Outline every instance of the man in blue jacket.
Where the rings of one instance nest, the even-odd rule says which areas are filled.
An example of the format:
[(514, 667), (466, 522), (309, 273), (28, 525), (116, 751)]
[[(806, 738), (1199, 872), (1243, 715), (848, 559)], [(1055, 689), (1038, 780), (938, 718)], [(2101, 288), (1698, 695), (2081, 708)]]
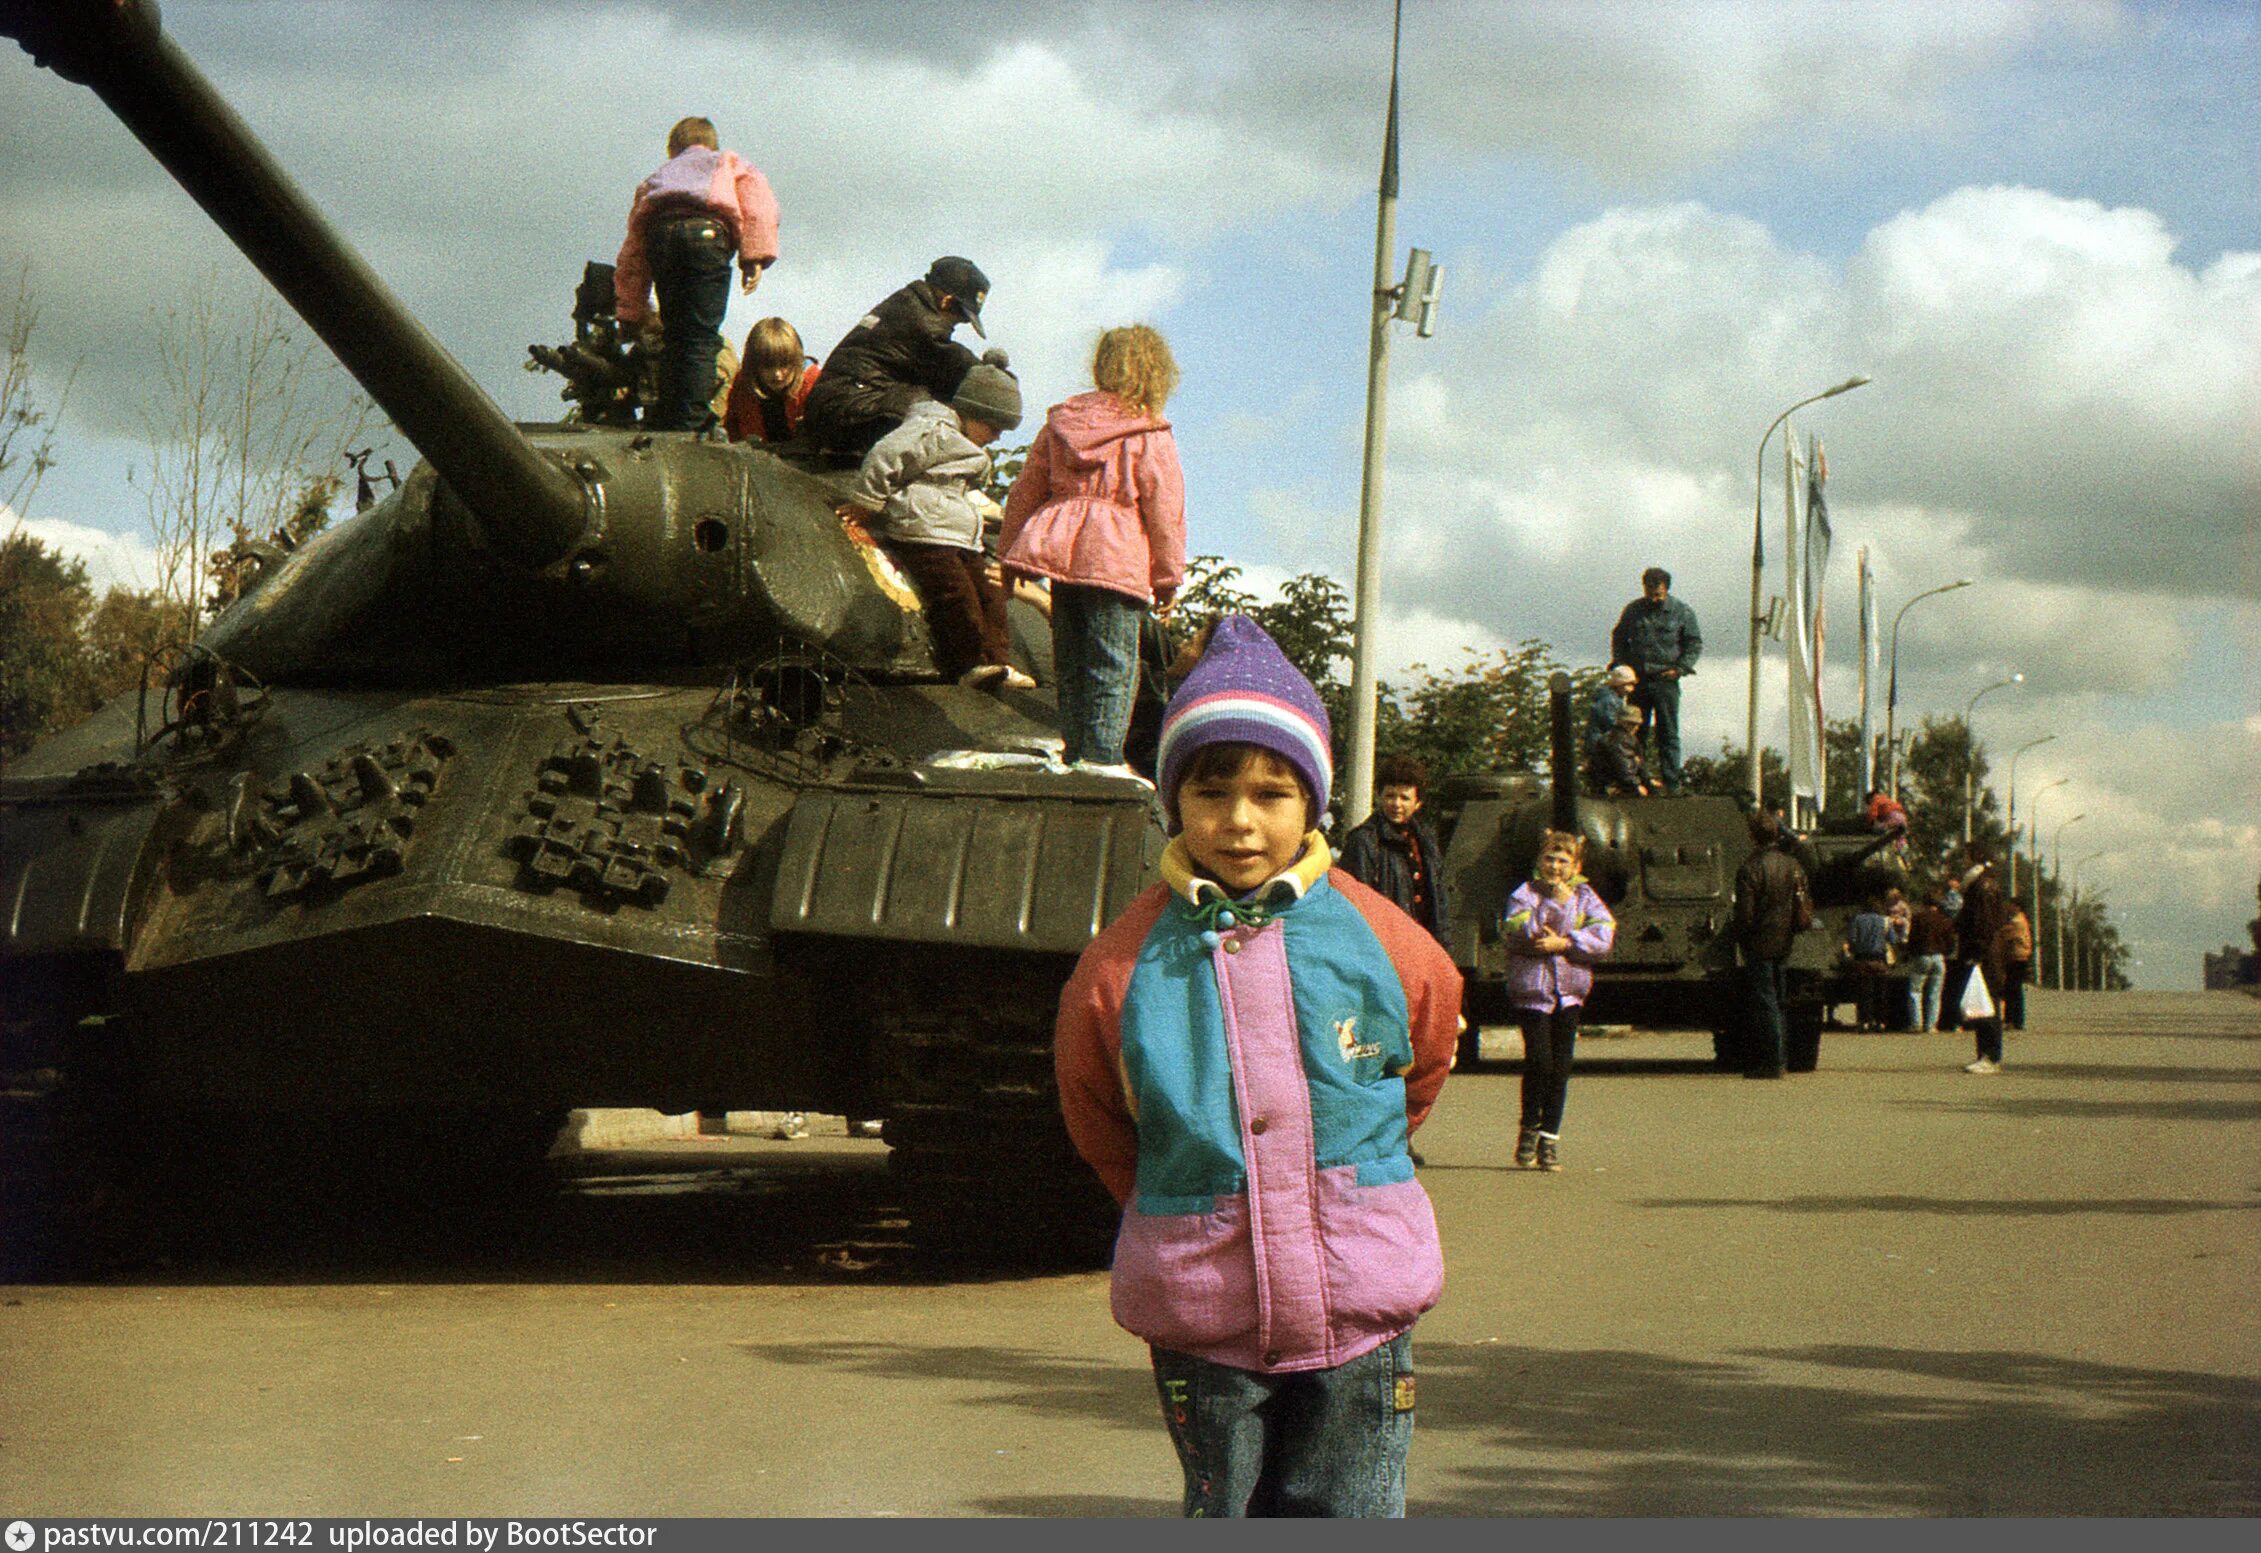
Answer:
[(1629, 700), (1644, 711), (1645, 728), (1653, 727), (1657, 753), (1657, 772), (1668, 794), (1678, 795), (1683, 785), (1679, 723), (1680, 679), (1693, 673), (1702, 648), (1700, 628), (1692, 608), (1670, 596), (1671, 574), (1659, 567), (1650, 567), (1642, 574), (1643, 596), (1627, 604), (1611, 634), (1611, 663), (1632, 666), (1639, 678)]

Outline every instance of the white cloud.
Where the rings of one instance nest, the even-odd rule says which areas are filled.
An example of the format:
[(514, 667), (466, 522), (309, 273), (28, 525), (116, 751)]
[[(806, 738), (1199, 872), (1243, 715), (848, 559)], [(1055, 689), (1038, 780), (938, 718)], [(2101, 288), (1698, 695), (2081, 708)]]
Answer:
[(67, 520), (37, 517), (18, 520), (13, 513), (0, 506), (0, 534), (21, 531), (41, 541), (52, 554), (79, 558), (86, 563), (90, 582), (97, 599), (114, 585), (138, 592), (155, 586), (158, 573), (155, 553), (145, 536), (114, 533)]

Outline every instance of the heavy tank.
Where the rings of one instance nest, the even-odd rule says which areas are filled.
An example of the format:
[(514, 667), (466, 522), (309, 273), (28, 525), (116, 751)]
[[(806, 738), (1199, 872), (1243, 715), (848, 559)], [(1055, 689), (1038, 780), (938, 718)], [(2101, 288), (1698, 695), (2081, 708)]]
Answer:
[(245, 1136), (314, 1135), (335, 1158), (385, 1150), (536, 1159), (568, 1107), (784, 1108), (882, 1118), (914, 1226), (951, 1234), (963, 1220), (1068, 1245), (1103, 1245), (1113, 1208), (1069, 1150), (1051, 1085), (1050, 1019), (1075, 953), (1150, 879), (1162, 841), (1143, 785), (994, 760), (1049, 739), (1050, 699), (943, 683), (914, 593), (833, 515), (845, 474), (755, 445), (600, 425), (514, 425), (347, 246), (137, 0), (0, 5), (0, 29), (65, 77), (90, 86), (267, 276), (424, 456), (396, 492), (267, 564), (171, 675), (31, 751), (0, 780), (0, 974), (9, 1111), (9, 1241), (17, 1252), (86, 1206), (72, 1166), (161, 1138), (163, 1168), (188, 1168)]
[[(1711, 1031), (1717, 1065), (1738, 1071), (1751, 1062), (1736, 953), (1731, 934), (1735, 874), (1751, 850), (1745, 809), (1733, 799), (1713, 795), (1614, 799), (1580, 794), (1568, 680), (1558, 673), (1550, 682), (1550, 772), (1546, 784), (1528, 775), (1454, 777), (1439, 786), (1440, 816), (1449, 822), (1445, 867), (1455, 913), (1454, 942), (1466, 983), (1470, 1026), (1512, 1023), (1498, 913), (1508, 894), (1529, 872), (1543, 829), (1574, 830), (1587, 838), (1586, 874), (1618, 922), (1614, 951), (1597, 969), (1587, 1017), (1591, 1023)], [(1826, 1012), (1831, 1003), (1852, 999), (1851, 980), (1838, 961), (1844, 926), (1861, 898), (1883, 882), (1904, 884), (1871, 838), (1821, 837), (1797, 849), (1817, 902), (1816, 923), (1797, 938), (1789, 963), (1789, 1064), (1794, 1071), (1814, 1069)]]

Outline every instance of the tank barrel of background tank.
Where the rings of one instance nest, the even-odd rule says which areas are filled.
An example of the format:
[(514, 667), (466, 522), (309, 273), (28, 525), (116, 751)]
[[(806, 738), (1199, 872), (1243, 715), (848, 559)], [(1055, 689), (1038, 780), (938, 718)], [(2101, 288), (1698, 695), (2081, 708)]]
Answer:
[(1570, 695), (1571, 684), (1567, 675), (1557, 671), (1548, 677), (1550, 722), (1552, 827), (1559, 831), (1574, 833), (1577, 829), (1578, 774)]
[(587, 526), (587, 502), (579, 480), (533, 447), (470, 375), (441, 346), (324, 218), (182, 50), (163, 34), (155, 0), (0, 0), (0, 33), (15, 38), (38, 63), (91, 88), (261, 271), (432, 465), (509, 559), (533, 569), (568, 554)]

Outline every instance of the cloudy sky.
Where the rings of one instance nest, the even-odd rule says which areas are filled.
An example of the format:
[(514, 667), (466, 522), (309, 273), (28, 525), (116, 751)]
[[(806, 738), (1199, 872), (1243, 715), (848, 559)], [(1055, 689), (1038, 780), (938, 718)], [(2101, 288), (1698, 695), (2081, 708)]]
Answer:
[[(1644, 564), (1668, 565), (1711, 636), (1685, 704), (1695, 750), (1740, 733), (1755, 439), (1784, 406), (1858, 371), (1875, 383), (1800, 415), (1828, 444), (1836, 521), (1830, 712), (1852, 714), (1853, 550), (1870, 547), (1886, 620), (1916, 592), (1967, 575), (1977, 584), (1912, 610), (1901, 635), (1902, 717), (1959, 713), (1974, 691), (2021, 670), (2027, 683), (1983, 702), (1978, 735), (1996, 753), (2054, 734), (2019, 763), (2021, 792), (2062, 777), (2040, 814), (2108, 895), (2150, 986), (2195, 986), (2200, 952), (2243, 937), (2261, 858), (2261, 198), (2261, 30), (2253, 4), (1651, 0), (1407, 0), (1399, 235), (1448, 266), (1438, 337), (1395, 340), (1387, 482), (1386, 652), (1393, 667), (1536, 636), (1595, 661)], [(1186, 371), (1172, 410), (1188, 469), (1192, 541), (1268, 579), (1317, 568), (1348, 578), (1355, 534), (1375, 198), (1390, 33), (1385, 0), (576, 4), (569, 0), (166, 0), (166, 25), (406, 300), (516, 416), (554, 415), (554, 381), (521, 372), (527, 342), (558, 340), (582, 261), (612, 256), (628, 196), (678, 115), (702, 111), (772, 179), (784, 207), (783, 260), (727, 327), (783, 312), (821, 355), (864, 308), (945, 251), (973, 255), (994, 279), (986, 319), (1038, 405), (1073, 394), (1097, 329), (1138, 318), (1165, 330)], [(0, 277), (29, 265), (49, 392), (76, 365), (56, 470), (29, 521), (132, 577), (143, 518), (134, 487), (153, 318), (206, 272), (240, 305), (261, 283), (93, 99), (9, 50), (0, 59)], [(1770, 654), (1763, 691), (1780, 742), (1782, 663)]]

